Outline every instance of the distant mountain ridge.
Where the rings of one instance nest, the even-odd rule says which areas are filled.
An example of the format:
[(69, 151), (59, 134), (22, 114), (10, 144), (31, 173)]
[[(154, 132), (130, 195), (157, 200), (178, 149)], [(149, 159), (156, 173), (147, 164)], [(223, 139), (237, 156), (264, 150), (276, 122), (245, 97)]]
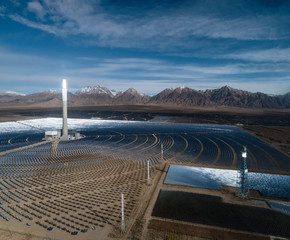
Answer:
[(97, 85), (95, 86), (88, 86), (84, 88), (78, 90), (75, 94), (78, 95), (94, 95), (92, 94), (101, 95), (110, 95), (112, 98), (115, 94), (116, 96), (115, 91), (112, 91), (105, 87), (104, 87)]
[[(226, 86), (216, 89), (201, 91), (186, 87), (168, 88), (162, 91), (156, 95), (151, 97), (145, 94), (138, 93), (135, 89), (131, 88), (123, 92), (117, 92), (102, 86), (97, 85), (95, 86), (88, 86), (78, 90), (75, 94), (71, 93), (68, 93), (68, 101), (71, 106), (84, 106), (107, 105), (168, 105), (190, 107), (209, 107), (222, 106), (229, 107), (252, 108), (259, 108), (274, 109), (272, 108), (285, 109), (290, 108), (290, 92), (283, 95), (270, 95), (259, 92), (255, 93), (232, 88), (228, 86)], [(54, 90), (49, 90), (49, 91), (24, 95), (8, 92), (4, 93), (0, 93), (0, 105), (43, 105), (43, 107), (47, 106), (61, 106), (61, 93)]]

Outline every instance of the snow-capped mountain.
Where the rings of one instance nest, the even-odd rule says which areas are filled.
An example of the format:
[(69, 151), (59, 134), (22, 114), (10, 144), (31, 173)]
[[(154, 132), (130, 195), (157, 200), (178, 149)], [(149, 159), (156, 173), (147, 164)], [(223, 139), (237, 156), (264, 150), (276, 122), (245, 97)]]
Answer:
[(25, 94), (20, 93), (12, 91), (7, 91), (5, 92), (0, 92), (0, 96), (25, 96)]
[(98, 85), (94, 86), (88, 86), (81, 89), (76, 92), (76, 95), (89, 95), (96, 94), (105, 95), (109, 95), (110, 97), (114, 97), (116, 94), (114, 90), (114, 92), (105, 87)]
[(134, 89), (133, 88), (129, 88), (129, 89), (123, 92), (120, 91), (118, 92), (114, 90), (109, 90), (108, 88), (101, 86), (97, 85), (92, 87), (88, 86), (79, 90), (75, 93), (79, 101), (82, 101), (82, 103), (89, 104), (117, 104), (115, 105), (122, 104), (143, 104), (147, 103), (150, 98), (150, 97), (144, 94), (141, 94)]

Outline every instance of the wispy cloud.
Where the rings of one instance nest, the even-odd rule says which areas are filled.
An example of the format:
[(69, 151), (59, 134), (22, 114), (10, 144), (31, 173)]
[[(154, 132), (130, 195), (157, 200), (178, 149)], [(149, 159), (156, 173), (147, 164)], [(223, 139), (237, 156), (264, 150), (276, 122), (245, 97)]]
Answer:
[(34, 2), (29, 2), (27, 6), (27, 8), (30, 12), (34, 12), (40, 19), (44, 19), (43, 18), (46, 14), (46, 12), (42, 6), (38, 1), (32, 1)]
[[(116, 90), (125, 90), (130, 87), (135, 87), (139, 92), (154, 94), (168, 87), (188, 86), (197, 89), (214, 88), (226, 85), (243, 88), (242, 85), (249, 87), (254, 90), (258, 90), (270, 93), (284, 92), (289, 89), (289, 75), (290, 63), (263, 63), (215, 65), (208, 65), (204, 66), (194, 63), (176, 64), (169, 61), (161, 60), (138, 58), (128, 58), (108, 59), (79, 57), (78, 60), (83, 66), (88, 61), (90, 66), (86, 67), (77, 67), (74, 65), (67, 65), (65, 69), (60, 68), (61, 64), (53, 59), (32, 55), (9, 52), (0, 49), (1, 74), (0, 79), (2, 88), (7, 91), (12, 89), (8, 86), (22, 84), (23, 93), (28, 93), (34, 91), (43, 91), (52, 88), (58, 88), (61, 79), (65, 78), (69, 79), (71, 92), (87, 85), (103, 85)], [(31, 70), (30, 66), (37, 66), (37, 69)], [(251, 78), (247, 78), (247, 74), (252, 74)], [(279, 76), (273, 74), (273, 72), (279, 73)], [(259, 86), (259, 88), (253, 88), (253, 86)]]
[[(241, 63), (213, 64), (199, 64), (195, 62), (189, 62), (177, 64), (169, 60), (165, 60), (145, 58), (120, 58), (108, 59), (89, 57), (76, 57), (77, 63), (66, 63), (65, 69), (62, 66), (62, 59), (56, 60), (49, 57), (27, 54), (22, 54), (0, 49), (0, 56), (1, 72), (0, 79), (2, 84), (6, 83), (11, 85), (13, 83), (26, 82), (28, 89), (33, 83), (41, 89), (48, 84), (57, 85), (59, 80), (64, 77), (71, 79), (72, 88), (80, 88), (86, 85), (93, 85), (98, 84), (121, 90), (125, 87), (134, 87), (143, 92), (156, 93), (160, 90), (161, 86), (165, 88), (169, 87), (186, 86), (196, 88), (196, 86), (204, 86), (231, 85), (241, 82), (246, 83), (254, 83), (263, 80), (265, 84), (264, 89), (268, 88), (267, 92), (271, 93), (272, 89), (267, 87), (276, 81), (285, 82), (279, 86), (287, 89), (287, 82), (290, 71), (290, 62), (263, 62)], [(31, 66), (35, 66), (32, 71)]]
[(8, 51), (0, 48), (0, 73), (1, 91), (11, 91), (16, 89), (25, 93), (30, 93), (36, 91), (42, 91), (50, 89), (59, 84), (60, 80), (64, 77), (64, 73), (61, 70), (61, 65), (59, 61), (44, 56), (40, 56), (31, 54), (17, 53)]
[(98, 9), (98, 5), (91, 4), (95, 1), (81, 1), (73, 0), (67, 1), (63, 0), (57, 1), (43, 0), (41, 3), (37, 1), (28, 2), (26, 10), (37, 15), (37, 19), (28, 18), (18, 14), (10, 14), (9, 17), (13, 20), (23, 24), (29, 27), (40, 29), (59, 36), (68, 36), (81, 35), (82, 37), (86, 36), (97, 37), (101, 39), (105, 39), (109, 37), (117, 37), (126, 33), (124, 30), (124, 26), (111, 20), (110, 18), (99, 11), (93, 12), (93, 9)]
[[(237, 63), (221, 65), (208, 65), (203, 66), (199, 64), (193, 63), (180, 64), (172, 63), (169, 61), (138, 58), (130, 58), (108, 59), (103, 60), (98, 58), (94, 59), (89, 58), (89, 61), (95, 61), (94, 67), (82, 68), (72, 70), (81, 73), (92, 73), (94, 72), (98, 74), (125, 74), (127, 78), (132, 73), (136, 76), (148, 76), (176, 78), (178, 76), (191, 77), (191, 78), (198, 74), (203, 74), (207, 76), (214, 75), (223, 75), (246, 74), (252, 73), (285, 72), (289, 71), (290, 64), (286, 63), (275, 64), (269, 63), (253, 63), (247, 64)], [(178, 73), (176, 75), (172, 73)]]
[(15, 6), (17, 6), (21, 5), (20, 0), (7, 0), (10, 2)]
[(290, 48), (280, 49), (282, 48), (275, 48), (273, 49), (257, 50), (249, 51), (238, 53), (233, 53), (222, 56), (223, 57), (233, 59), (239, 59), (248, 61), (263, 62), (290, 62)]
[(6, 9), (4, 6), (0, 6), (0, 16), (3, 17), (6, 15), (4, 14)]
[(288, 33), (280, 31), (281, 25), (275, 18), (275, 15), (241, 16), (226, 18), (208, 13), (209, 14), (202, 14), (194, 11), (193, 3), (190, 7), (192, 12), (188, 11), (185, 4), (185, 8), (180, 7), (175, 11), (171, 9), (153, 8), (150, 12), (148, 16), (136, 17), (133, 12), (130, 18), (117, 13), (114, 14), (109, 11), (104, 9), (100, 1), (84, 1), (72, 0), (68, 1), (62, 0), (43, 0), (29, 2), (26, 7), (27, 11), (35, 14), (38, 18), (34, 19), (19, 14), (10, 14), (10, 18), (29, 27), (40, 29), (59, 36), (80, 36), (87, 39), (90, 44), (105, 46), (122, 47), (135, 47), (139, 48), (172, 46), (186, 48), (194, 46), (195, 42), (192, 38), (226, 39), (247, 40), (270, 40), (289, 37)]
[(29, 64), (32, 62), (34, 63), (43, 59), (44, 58), (36, 55), (34, 55), (24, 54), (12, 52), (5, 50), (2, 48), (0, 48), (0, 62), (2, 66), (5, 66), (5, 64), (12, 64), (10, 63), (22, 64), (24, 63)]
[(269, 26), (269, 19), (263, 17), (257, 18), (249, 17), (245, 18), (223, 19), (210, 16), (190, 15), (185, 16), (181, 15), (169, 16), (157, 17), (152, 20), (148, 19), (145, 24), (140, 26), (140, 28), (133, 28), (136, 35), (140, 35), (142, 32), (146, 34), (147, 33), (149, 37), (154, 36), (178, 37), (182, 38), (194, 36), (197, 37), (203, 37), (216, 39), (221, 38), (231, 38), (241, 40), (275, 39), (279, 38), (278, 32), (273, 27), (271, 23)]
[[(107, 86), (114, 88), (123, 86), (134, 87), (142, 92), (156, 93), (162, 90), (160, 87), (166, 88), (168, 87), (187, 86), (197, 89), (201, 89), (205, 87), (214, 88), (226, 85), (245, 85), (249, 88), (252, 83), (260, 86), (260, 91), (264, 91), (270, 93), (277, 93), (273, 90), (283, 90), (284, 93), (287, 88), (287, 81), (289, 73), (290, 64), (286, 63), (277, 64), (265, 63), (239, 64), (231, 64), (216, 66), (217, 65), (210, 66), (208, 65), (204, 66), (193, 63), (181, 64), (174, 64), (167, 61), (147, 59), (140, 59), (136, 58), (132, 59), (108, 59), (104, 60), (96, 59), (92, 67), (80, 68), (75, 68), (67, 71), (68, 75), (78, 78), (86, 78), (101, 85), (105, 82)], [(276, 81), (280, 83), (280, 86), (273, 87)], [(90, 62), (95, 60), (90, 58)], [(116, 89), (120, 91), (125, 89)]]
[(51, 34), (60, 35), (60, 32), (54, 27), (46, 24), (42, 24), (37, 22), (31, 21), (21, 16), (17, 15), (10, 15), (9, 17), (13, 20), (22, 24), (26, 25), (26, 26), (38, 29), (51, 33)]
[[(167, 87), (187, 86), (198, 89), (221, 87), (226, 84), (235, 87), (244, 85), (249, 90), (253, 87), (272, 94), (279, 89), (283, 92), (289, 88), (290, 58), (289, 40), (290, 36), (290, 1), (272, 2), (254, 1), (240, 0), (234, 1), (220, 0), (216, 1), (204, 0), (158, 1), (140, 1), (72, 0), (28, 0), (24, 1), (8, 0), (6, 5), (0, 3), (0, 16), (8, 32), (2, 31), (0, 54), (1, 67), (0, 72), (1, 87), (14, 83), (25, 82), (28, 92), (30, 87), (42, 89), (51, 84), (49, 88), (54, 88), (62, 77), (70, 79), (71, 88), (76, 89), (88, 85), (100, 84), (118, 90), (133, 87), (143, 93), (156, 93)], [(5, 50), (4, 46), (10, 46), (6, 49), (14, 49), (14, 43), (20, 53)], [(56, 59), (55, 52), (59, 53)]]

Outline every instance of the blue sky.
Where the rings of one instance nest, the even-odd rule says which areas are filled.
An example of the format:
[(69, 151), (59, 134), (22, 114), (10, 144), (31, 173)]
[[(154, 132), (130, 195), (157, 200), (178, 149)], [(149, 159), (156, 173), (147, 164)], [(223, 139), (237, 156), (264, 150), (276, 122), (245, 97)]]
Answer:
[(69, 90), (73, 92), (82, 87), (100, 85), (116, 90), (125, 90), (132, 87), (142, 93), (155, 94), (166, 88), (173, 87), (186, 86), (199, 90), (218, 88), (225, 85), (253, 92), (259, 91), (271, 94), (283, 94), (290, 91), (290, 0), (171, 0), (137, 0), (18, 0), (0, 0), (0, 92), (11, 91), (26, 93), (45, 91), (50, 89), (61, 90), (61, 79), (67, 78)]

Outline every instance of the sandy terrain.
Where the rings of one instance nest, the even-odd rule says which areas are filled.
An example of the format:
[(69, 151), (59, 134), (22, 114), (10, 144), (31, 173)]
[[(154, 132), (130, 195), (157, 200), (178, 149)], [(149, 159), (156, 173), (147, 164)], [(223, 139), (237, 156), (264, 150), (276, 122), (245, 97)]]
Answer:
[(284, 126), (271, 126), (251, 125), (245, 125), (247, 126), (242, 126), (242, 129), (254, 135), (259, 138), (268, 143), (272, 146), (288, 155), (290, 158), (290, 127)]
[[(33, 201), (44, 208), (36, 207), (40, 211), (49, 210), (51, 216), (44, 215), (39, 221), (43, 224), (48, 224), (44, 220), (57, 224), (58, 217), (51, 213), (55, 210), (48, 201), (57, 203), (59, 193), (62, 198), (61, 206), (69, 209), (71, 204), (74, 209), (63, 215), (66, 219), (65, 224), (78, 225), (70, 221), (76, 221), (75, 216), (83, 216), (77, 222), (84, 224), (90, 221), (88, 233), (80, 233), (75, 237), (55, 227), (52, 235), (45, 227), (34, 224), (29, 227), (14, 220), (8, 223), (1, 218), (0, 240), (44, 239), (149, 239), (186, 239), (185, 235), (189, 239), (215, 239), (217, 233), (220, 239), (265, 239), (265, 235), (256, 234), (231, 230), (215, 226), (199, 225), (195, 223), (186, 223), (179, 221), (161, 219), (151, 216), (156, 201), (161, 188), (221, 197), (223, 203), (244, 206), (268, 208), (264, 198), (253, 192), (251, 199), (243, 200), (236, 197), (233, 190), (228, 188), (222, 188), (218, 190), (212, 190), (174, 186), (165, 186), (163, 183), (169, 163), (163, 161), (152, 171), (150, 187), (146, 183), (146, 169), (135, 163), (117, 157), (111, 158), (103, 155), (108, 159), (100, 163), (93, 163), (82, 169), (73, 168), (63, 169), (59, 172), (47, 172), (46, 176), (34, 177), (27, 180), (30, 185), (31, 193), (35, 194), (36, 202), (28, 198), (28, 205), (33, 206)], [(289, 147), (289, 127), (283, 126), (269, 126), (276, 122), (279, 117), (283, 120), (279, 123), (284, 126), (289, 120), (289, 112), (275, 112), (253, 111), (241, 112), (237, 109), (231, 113), (220, 109), (216, 110), (210, 109), (205, 110), (199, 109), (192, 110), (184, 109), (179, 110), (167, 108), (160, 108), (154, 107), (152, 109), (123, 106), (118, 110), (123, 111), (107, 115), (112, 119), (142, 120), (152, 120), (156, 114), (164, 114), (168, 121), (173, 122), (227, 123), (248, 122), (255, 123), (260, 120), (268, 126), (256, 126), (252, 125), (242, 126), (247, 130), (276, 147), (288, 151)], [(0, 121), (13, 121), (25, 119), (37, 118), (53, 114), (59, 114), (60, 109), (52, 109), (45, 111), (38, 109), (31, 109), (8, 108), (0, 110)], [(126, 213), (126, 233), (120, 234), (120, 209), (119, 188), (127, 192), (130, 206)], [(111, 107), (89, 107), (87, 111), (113, 111)], [(104, 220), (104, 227), (98, 226), (92, 230), (93, 223), (99, 223)], [(87, 191), (84, 195), (81, 191), (82, 187), (87, 187)], [(94, 204), (96, 199), (101, 202), (100, 207)], [(134, 114), (127, 114), (128, 109), (135, 111)], [(195, 237), (191, 236), (193, 230)], [(64, 161), (70, 161), (67, 157)], [(91, 220), (92, 217), (99, 220)], [(61, 222), (59, 226), (65, 226)], [(76, 158), (71, 160), (75, 162)], [(133, 178), (134, 184), (131, 183)]]
[[(68, 117), (78, 117), (82, 116), (82, 118), (100, 117), (106, 119), (118, 119), (137, 120), (145, 121), (150, 120), (157, 116), (166, 117), (168, 121), (173, 122), (198, 123), (235, 124), (240, 123), (248, 125), (269, 125), (288, 126), (290, 122), (290, 110), (288, 109), (283, 110), (269, 109), (254, 109), (232, 108), (221, 107), (211, 108), (203, 108), (199, 107), (189, 108), (172, 106), (168, 105), (164, 106), (152, 105), (122, 105), (118, 106), (88, 106), (72, 107), (68, 106), (70, 110), (69, 109)], [(53, 108), (45, 107), (41, 108), (39, 107), (4, 106), (0, 106), (0, 121), (15, 120), (24, 120), (28, 118), (52, 116), (57, 117), (61, 117), (62, 111), (61, 107)]]

